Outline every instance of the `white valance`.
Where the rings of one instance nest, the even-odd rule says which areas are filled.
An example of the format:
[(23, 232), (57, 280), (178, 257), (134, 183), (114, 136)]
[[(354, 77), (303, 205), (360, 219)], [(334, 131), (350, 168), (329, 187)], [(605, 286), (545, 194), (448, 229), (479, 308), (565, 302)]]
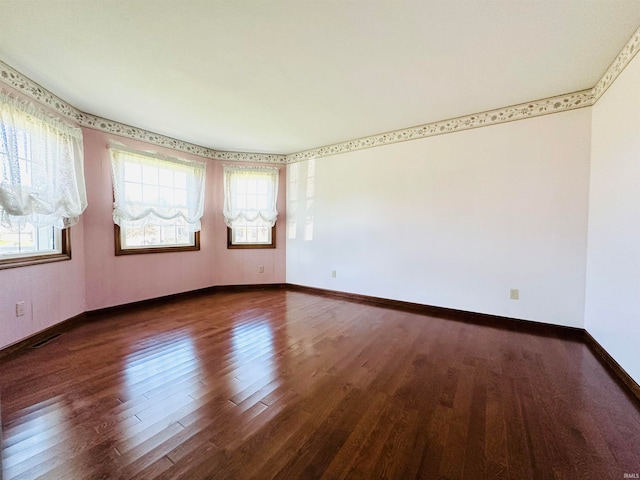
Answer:
[(167, 156), (151, 152), (138, 151), (112, 141), (110, 145), (114, 194), (114, 208), (113, 215), (114, 223), (122, 227), (140, 227), (148, 225), (183, 225), (192, 233), (200, 230), (204, 207), (206, 163)]
[(82, 132), (80, 128), (65, 123), (38, 109), (34, 104), (0, 93), (0, 224), (11, 229), (20, 229), (26, 222), (38, 227), (53, 226), (61, 229), (77, 223), (78, 218), (87, 206), (86, 190), (84, 177)]
[(242, 219), (252, 222), (258, 220), (270, 227), (274, 226), (277, 218), (276, 204), (278, 188), (279, 171), (277, 167), (255, 166), (246, 166), (224, 165), (224, 206), (223, 213), (226, 225), (232, 228), (236, 222)]

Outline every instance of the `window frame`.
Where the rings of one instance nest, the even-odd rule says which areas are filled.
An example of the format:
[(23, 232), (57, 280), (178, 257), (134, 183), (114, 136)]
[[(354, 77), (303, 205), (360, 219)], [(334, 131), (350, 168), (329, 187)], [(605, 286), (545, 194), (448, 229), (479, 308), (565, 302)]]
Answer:
[[(244, 165), (223, 165), (223, 188), (224, 202), (223, 213), (227, 230), (227, 249), (276, 249), (276, 230), (279, 176), (281, 172), (279, 168), (268, 166)], [(267, 198), (268, 204), (272, 204), (271, 208), (261, 209), (256, 209), (259, 213), (258, 217), (252, 221), (246, 220), (247, 216), (234, 215), (242, 209), (237, 209), (235, 196), (236, 192), (231, 188), (234, 181), (232, 175), (243, 175), (251, 172), (261, 175), (269, 175), (272, 181), (267, 190)], [(234, 234), (233, 229), (232, 222), (240, 218), (244, 218), (246, 222), (250, 224), (257, 221), (261, 221), (263, 211), (274, 214), (273, 223), (270, 232), (270, 243), (252, 243), (248, 242), (240, 243), (233, 243)], [(272, 222), (266, 221), (267, 225)]]
[(38, 255), (31, 254), (23, 256), (15, 257), (4, 259), (0, 259), (0, 270), (5, 269), (36, 265), (62, 261), (71, 260), (71, 240), (70, 227), (60, 230), (60, 247), (61, 251), (58, 253), (54, 253)]
[(194, 232), (194, 240), (193, 244), (185, 245), (161, 246), (139, 247), (122, 248), (122, 235), (121, 226), (114, 224), (114, 232), (115, 256), (142, 254), (159, 253), (163, 253), (185, 251), (200, 251), (200, 231)]
[(233, 233), (231, 227), (227, 227), (227, 249), (261, 249), (276, 248), (276, 226), (274, 225), (271, 230), (271, 243), (249, 243), (233, 244)]
[[(21, 192), (22, 200), (8, 211), (5, 202), (0, 202), (0, 210), (4, 217), (5, 225), (11, 227), (28, 224), (37, 229), (53, 229), (53, 236), (52, 249), (44, 248), (40, 250), (14, 253), (0, 258), (0, 270), (71, 260), (71, 226), (76, 224), (87, 206), (86, 191), (84, 176), (84, 146), (81, 128), (51, 113), (41, 105), (4, 92), (0, 93), (1, 125), (6, 138), (1, 155), (0, 168), (7, 176), (0, 190), (15, 189)], [(24, 198), (39, 198), (42, 206), (37, 206)], [(56, 175), (47, 174), (52, 170), (56, 170)]]
[[(111, 141), (108, 146), (111, 153), (112, 185), (113, 193), (114, 209), (116, 204), (116, 177), (115, 162), (122, 162), (122, 169), (128, 160), (116, 160), (114, 151), (118, 151), (121, 154), (129, 154), (138, 157), (142, 157), (152, 163), (164, 162), (171, 164), (185, 165), (190, 168), (197, 168), (202, 170), (202, 174), (201, 193), (202, 198), (200, 208), (203, 208), (205, 187), (206, 183), (206, 163), (193, 160), (188, 160), (181, 158), (154, 152), (144, 151), (132, 148), (115, 141)], [(200, 251), (200, 230), (191, 233), (193, 238), (192, 242), (188, 244), (170, 245), (163, 245), (159, 244), (147, 246), (142, 246), (124, 247), (123, 236), (123, 230), (127, 226), (122, 227), (114, 222), (114, 250), (116, 256), (189, 251)], [(187, 179), (187, 186), (186, 195), (189, 196), (189, 179)], [(123, 184), (127, 181), (125, 175), (121, 177)]]

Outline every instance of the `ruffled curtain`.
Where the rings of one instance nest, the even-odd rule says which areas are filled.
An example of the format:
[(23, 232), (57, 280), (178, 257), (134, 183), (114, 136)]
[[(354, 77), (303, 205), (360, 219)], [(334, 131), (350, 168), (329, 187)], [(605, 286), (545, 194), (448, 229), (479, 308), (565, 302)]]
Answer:
[(149, 225), (183, 225), (191, 232), (200, 231), (204, 207), (206, 168), (205, 163), (134, 150), (117, 143), (110, 143), (110, 147), (114, 195), (114, 206), (113, 217), (114, 223), (122, 227), (131, 228)]
[(80, 128), (69, 125), (39, 110), (34, 104), (0, 93), (0, 224), (15, 231), (30, 223), (37, 227), (52, 226), (61, 229), (75, 224), (87, 205), (86, 190), (84, 177), (82, 132)]
[(243, 219), (250, 222), (260, 221), (263, 225), (274, 227), (277, 217), (276, 202), (277, 198), (279, 173), (278, 168), (258, 166), (238, 166), (224, 165), (224, 202), (223, 213), (227, 227), (233, 228), (238, 221)]

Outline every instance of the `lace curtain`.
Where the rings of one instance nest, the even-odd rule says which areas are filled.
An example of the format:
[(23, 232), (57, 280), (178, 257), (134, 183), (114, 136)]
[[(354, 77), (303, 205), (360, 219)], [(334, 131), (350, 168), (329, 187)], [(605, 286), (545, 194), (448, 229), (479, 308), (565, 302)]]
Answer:
[(200, 231), (204, 207), (206, 164), (149, 152), (141, 152), (116, 143), (111, 143), (110, 147), (114, 196), (114, 206), (113, 217), (114, 223), (122, 227), (132, 228), (150, 225), (183, 225), (191, 232)]
[(75, 224), (87, 205), (86, 190), (84, 177), (82, 132), (80, 128), (69, 125), (39, 110), (34, 104), (0, 93), (0, 224), (15, 231), (30, 223), (37, 227), (53, 226), (61, 229)]
[(241, 219), (253, 222), (258, 220), (270, 227), (274, 226), (277, 218), (276, 199), (277, 199), (279, 171), (274, 167), (250, 166), (237, 166), (225, 165), (224, 170), (224, 204), (223, 213), (226, 225), (230, 228), (234, 227), (234, 223)]

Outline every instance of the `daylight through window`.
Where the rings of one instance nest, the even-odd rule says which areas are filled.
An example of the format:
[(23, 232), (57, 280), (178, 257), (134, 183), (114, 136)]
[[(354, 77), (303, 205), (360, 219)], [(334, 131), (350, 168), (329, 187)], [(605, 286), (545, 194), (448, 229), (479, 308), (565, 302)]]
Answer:
[(66, 124), (38, 109), (35, 105), (4, 94), (0, 94), (0, 269), (53, 261), (70, 259), (69, 226), (75, 224), (87, 205), (84, 179), (82, 133), (80, 128)]
[(277, 195), (279, 170), (273, 167), (243, 166), (236, 166), (226, 165), (224, 169), (224, 208), (223, 212), (228, 230), (228, 248), (275, 248), (275, 224), (277, 217), (276, 203)]
[(163, 251), (199, 249), (199, 234), (204, 205), (204, 192), (206, 164), (167, 156), (133, 150), (119, 144), (112, 144), (110, 149), (112, 158), (112, 168), (114, 191), (114, 209), (113, 216), (116, 227), (116, 254), (139, 253), (151, 253)]

